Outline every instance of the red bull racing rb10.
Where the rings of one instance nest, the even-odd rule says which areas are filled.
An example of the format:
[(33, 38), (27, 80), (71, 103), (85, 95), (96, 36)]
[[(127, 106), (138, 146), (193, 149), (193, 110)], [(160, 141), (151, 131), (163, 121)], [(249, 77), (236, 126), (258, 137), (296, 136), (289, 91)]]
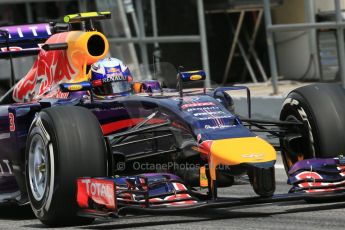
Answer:
[[(54, 226), (89, 222), (98, 217), (116, 217), (128, 214), (147, 213), (151, 214), (174, 213), (200, 210), (206, 208), (217, 208), (321, 197), (343, 196), (345, 181), (344, 139), (345, 115), (345, 91), (341, 86), (334, 84), (315, 84), (296, 89), (289, 94), (282, 106), (280, 121), (257, 120), (250, 118), (250, 90), (243, 86), (220, 87), (215, 89), (201, 88), (184, 89), (187, 84), (202, 82), (207, 77), (204, 71), (179, 71), (172, 77), (176, 82), (176, 89), (163, 88), (158, 80), (135, 81), (127, 66), (117, 59), (107, 57), (109, 46), (106, 36), (94, 29), (92, 22), (109, 18), (110, 12), (93, 12), (69, 15), (64, 18), (65, 24), (41, 24), (0, 27), (0, 57), (10, 61), (17, 56), (38, 55), (30, 71), (0, 99), (0, 183), (1, 203), (12, 204), (30, 204), (35, 214), (44, 224)], [(217, 188), (233, 186), (235, 176), (247, 175), (251, 185), (257, 196), (247, 199), (231, 199), (218, 196)], [(275, 195), (275, 174), (276, 150), (281, 152), (291, 188), (288, 194)], [(243, 90), (247, 92), (248, 117), (241, 117), (236, 114), (231, 94), (232, 90)], [(273, 145), (256, 134), (263, 132), (279, 140), (279, 144)], [(71, 24), (80, 23), (82, 30), (73, 30)], [(205, 187), (205, 192), (197, 191), (196, 187)]]

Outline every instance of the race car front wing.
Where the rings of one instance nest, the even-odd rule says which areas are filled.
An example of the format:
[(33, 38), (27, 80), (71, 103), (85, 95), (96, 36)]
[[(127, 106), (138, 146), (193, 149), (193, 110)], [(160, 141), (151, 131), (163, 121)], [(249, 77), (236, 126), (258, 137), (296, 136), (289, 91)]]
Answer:
[(329, 189), (317, 190), (313, 192), (304, 192), (308, 190), (291, 189), (289, 193), (275, 195), (271, 197), (258, 197), (230, 198), (220, 197), (213, 199), (207, 194), (200, 193), (184, 184), (184, 182), (176, 175), (165, 173), (140, 174), (139, 175), (113, 178), (79, 178), (77, 181), (77, 203), (83, 209), (79, 212), (79, 216), (101, 218), (112, 218), (122, 216), (129, 214), (173, 214), (195, 212), (206, 209), (229, 208), (233, 207), (294, 201), (313, 198), (317, 199), (322, 198), (345, 198), (344, 189), (329, 190)]

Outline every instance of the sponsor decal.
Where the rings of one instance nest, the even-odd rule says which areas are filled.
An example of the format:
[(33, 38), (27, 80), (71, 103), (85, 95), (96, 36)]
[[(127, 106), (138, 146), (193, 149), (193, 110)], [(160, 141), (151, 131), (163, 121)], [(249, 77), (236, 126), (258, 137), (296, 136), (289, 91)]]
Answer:
[(212, 130), (219, 129), (230, 128), (236, 126), (234, 125), (226, 125), (220, 124), (218, 125), (213, 126), (209, 125), (205, 125), (204, 128), (207, 129), (214, 129)]
[(195, 96), (186, 96), (182, 98), (180, 97), (175, 97), (171, 98), (172, 100), (177, 101), (181, 101), (181, 100), (185, 102), (195, 102), (200, 100), (200, 98)]
[(199, 103), (194, 103), (184, 104), (180, 107), (183, 109), (186, 109), (192, 107), (200, 107), (211, 106), (216, 105), (212, 102), (197, 102)]
[(310, 142), (309, 146), (312, 152), (312, 155), (315, 156), (315, 151), (313, 134), (313, 130), (310, 124), (307, 114), (303, 108), (303, 107), (300, 106), (300, 102), (298, 100), (290, 98), (287, 98), (283, 103), (283, 107), (288, 104), (291, 106), (296, 107), (299, 114), (302, 119), (308, 126), (309, 134), (308, 132)]
[(200, 75), (192, 75), (190, 78), (190, 80), (195, 81), (202, 79), (202, 76)]
[(10, 46), (8, 50), (7, 47), (3, 47), (0, 49), (3, 53), (4, 52), (12, 51), (12, 52), (24, 50), (20, 47), (16, 46), (11, 46), (11, 48)]
[(52, 91), (52, 92), (45, 95), (45, 98), (57, 98), (64, 99), (68, 98), (69, 94), (69, 92), (62, 92), (59, 90), (55, 91)]
[(114, 181), (110, 180), (102, 179), (97, 179), (86, 178), (82, 179), (78, 179), (77, 182), (78, 189), (77, 194), (77, 201), (79, 206), (83, 208), (87, 208), (88, 206), (88, 200), (91, 199), (98, 204), (103, 205), (104, 205), (108, 208), (114, 210), (116, 209), (115, 198), (115, 188)]
[(102, 82), (105, 83), (116, 81), (127, 81), (127, 77), (123, 76), (124, 75), (119, 75), (116, 73), (109, 73), (108, 75), (107, 73), (107, 78), (102, 79)]
[(205, 120), (224, 119), (233, 118), (233, 116), (232, 115), (221, 110), (219, 107), (215, 106), (205, 106), (203, 107), (197, 107), (187, 108), (186, 111), (192, 114), (192, 116), (196, 117), (196, 119), (201, 120)]
[(193, 116), (199, 117), (198, 116), (212, 115), (221, 114), (226, 114), (224, 112), (219, 110), (220, 111), (209, 112), (205, 112), (207, 111), (198, 113), (193, 113)]
[(121, 70), (117, 68), (112, 67), (110, 68), (105, 69), (107, 70), (107, 73), (121, 73)]
[(77, 91), (82, 89), (84, 87), (81, 85), (70, 85), (69, 87), (68, 85), (68, 90), (73, 91)]
[(264, 154), (243, 154), (242, 157), (245, 158), (249, 158), (253, 159), (260, 160), (264, 158)]
[(215, 106), (210, 106), (208, 107), (203, 107), (199, 108), (201, 107), (194, 108), (190, 108), (186, 109), (187, 112), (200, 111), (204, 111), (205, 109), (210, 110), (219, 110), (219, 108)]
[(24, 25), (14, 26), (0, 27), (1, 30), (5, 30), (9, 32), (9, 39), (16, 38), (23, 38), (42, 37), (47, 37), (51, 34), (50, 25), (46, 23), (41, 23), (43, 24)]
[(88, 195), (106, 198), (110, 198), (114, 195), (112, 195), (113, 189), (109, 184), (103, 182), (98, 182), (94, 180), (92, 181), (89, 179), (84, 179), (86, 180), (81, 180), (81, 183), (84, 183), (86, 188), (86, 192)]
[(206, 117), (198, 117), (197, 119), (201, 121), (207, 120), (218, 119), (227, 119), (232, 118), (234, 117), (230, 115), (226, 115), (224, 116), (220, 116)]
[(14, 132), (16, 129), (15, 125), (14, 114), (13, 113), (9, 113), (9, 128), (11, 132)]
[(176, 182), (172, 183), (172, 185), (173, 185), (175, 190), (178, 191), (187, 191), (187, 189), (184, 184), (178, 183), (174, 183)]
[(69, 94), (68, 92), (63, 92), (59, 91), (55, 96), (57, 98), (65, 99), (68, 98)]
[[(41, 50), (33, 66), (25, 77), (21, 79), (15, 87), (13, 91), (13, 99), (17, 102), (23, 102), (26, 100), (30, 101), (41, 97), (53, 87), (61, 82), (68, 82), (77, 77), (79, 73), (77, 68), (73, 66), (72, 61), (68, 59), (67, 52), (64, 50), (49, 51)], [(68, 33), (62, 33), (51, 37), (47, 40), (51, 43), (65, 42), (67, 37)]]

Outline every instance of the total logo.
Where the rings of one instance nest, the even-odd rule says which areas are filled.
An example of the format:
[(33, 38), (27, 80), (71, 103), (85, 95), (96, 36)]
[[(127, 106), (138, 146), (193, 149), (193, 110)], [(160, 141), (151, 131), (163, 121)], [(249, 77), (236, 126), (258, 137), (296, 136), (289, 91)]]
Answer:
[(107, 198), (111, 198), (113, 195), (113, 189), (111, 185), (102, 183), (94, 182), (93, 182), (89, 179), (85, 179), (80, 181), (86, 185), (86, 190), (87, 194), (89, 194), (93, 196), (95, 196)]

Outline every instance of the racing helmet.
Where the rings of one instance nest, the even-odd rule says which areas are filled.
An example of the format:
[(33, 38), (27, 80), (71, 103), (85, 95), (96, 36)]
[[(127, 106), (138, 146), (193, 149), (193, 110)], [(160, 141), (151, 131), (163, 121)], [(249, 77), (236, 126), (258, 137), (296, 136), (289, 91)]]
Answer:
[(132, 87), (131, 88), (132, 77), (129, 69), (121, 60), (114, 58), (110, 57), (102, 59), (95, 63), (91, 65), (91, 82), (93, 86), (93, 93), (97, 96), (105, 97), (106, 96), (127, 95), (131, 93)]

